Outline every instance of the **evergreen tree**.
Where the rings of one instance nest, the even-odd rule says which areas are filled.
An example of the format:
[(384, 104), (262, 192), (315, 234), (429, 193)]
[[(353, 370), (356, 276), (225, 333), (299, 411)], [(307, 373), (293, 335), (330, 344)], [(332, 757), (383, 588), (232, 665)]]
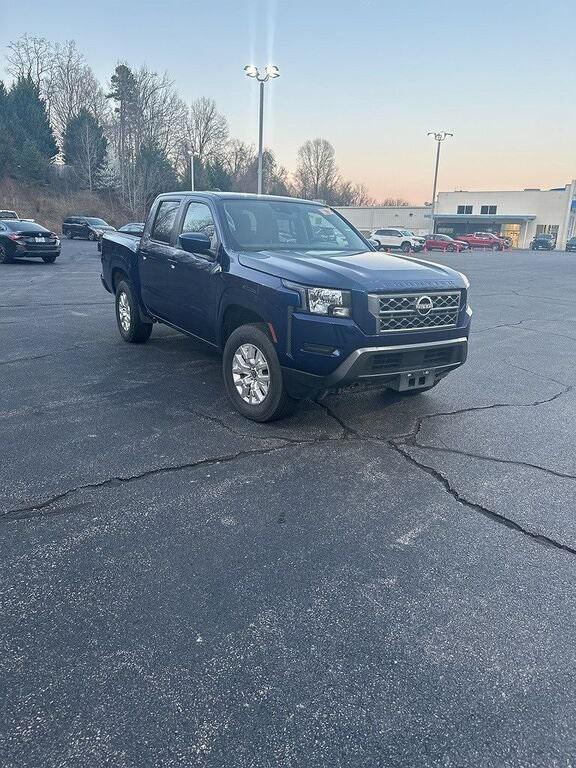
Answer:
[(5, 87), (2, 81), (0, 81), (0, 179), (7, 172), (12, 164), (13, 150), (13, 138), (9, 129), (9, 123), (7, 119), (7, 105), (8, 95)]
[(98, 172), (104, 161), (106, 154), (107, 143), (101, 127), (94, 116), (85, 109), (81, 109), (77, 117), (71, 119), (67, 124), (63, 138), (63, 152), (66, 163), (73, 166), (77, 177), (83, 186), (92, 191), (95, 185)]
[(49, 162), (57, 154), (57, 148), (49, 122), (44, 101), (40, 98), (38, 90), (30, 78), (19, 78), (7, 94), (3, 86), (0, 95), (0, 143), (6, 147), (5, 171), (25, 180), (38, 181), (46, 178)]

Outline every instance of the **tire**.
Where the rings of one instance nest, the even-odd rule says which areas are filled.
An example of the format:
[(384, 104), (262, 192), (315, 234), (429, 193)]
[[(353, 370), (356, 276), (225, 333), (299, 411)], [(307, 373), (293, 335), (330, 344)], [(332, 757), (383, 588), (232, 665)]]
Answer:
[(116, 297), (115, 304), (117, 325), (121, 336), (127, 343), (143, 343), (147, 341), (151, 335), (153, 324), (141, 321), (139, 310), (131, 286), (127, 281), (121, 280), (116, 287)]
[(45, 255), (47, 256), (42, 256), (42, 258), (43, 262), (47, 264), (51, 264), (55, 262), (57, 255)]
[(403, 242), (400, 247), (400, 248), (403, 253), (410, 253), (412, 248), (411, 249), (411, 244), (408, 242)]
[(289, 396), (284, 385), (281, 369), (276, 351), (264, 324), (246, 324), (233, 331), (226, 342), (223, 357), (223, 377), (228, 394), (235, 408), (245, 417), (257, 422), (269, 422), (284, 418), (292, 413), (298, 401)]
[(456, 251), (456, 247), (453, 245), (448, 245), (446, 249), (446, 250), (450, 252), (454, 252)]
[(67, 239), (72, 239), (72, 236), (70, 232), (68, 231), (63, 231), (63, 237)]
[(97, 236), (92, 232), (91, 231), (88, 235), (88, 240), (93, 241), (95, 241), (97, 238)]
[(495, 245), (493, 246), (492, 247), (492, 251), (498, 251), (502, 250), (500, 246), (496, 245)]
[(7, 252), (4, 246), (0, 245), (0, 264), (6, 264), (11, 263), (13, 259), (12, 258)]

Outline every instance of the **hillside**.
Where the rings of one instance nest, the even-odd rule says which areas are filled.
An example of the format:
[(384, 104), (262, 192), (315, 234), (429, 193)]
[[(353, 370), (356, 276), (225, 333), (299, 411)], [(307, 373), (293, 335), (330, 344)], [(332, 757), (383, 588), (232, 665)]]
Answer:
[(52, 187), (30, 185), (5, 178), (0, 184), (0, 208), (14, 210), (23, 218), (31, 218), (53, 231), (60, 233), (63, 219), (70, 215), (85, 215), (101, 217), (114, 226), (120, 226), (130, 220), (129, 215), (125, 213), (117, 203), (106, 195), (75, 190), (68, 193), (54, 191)]

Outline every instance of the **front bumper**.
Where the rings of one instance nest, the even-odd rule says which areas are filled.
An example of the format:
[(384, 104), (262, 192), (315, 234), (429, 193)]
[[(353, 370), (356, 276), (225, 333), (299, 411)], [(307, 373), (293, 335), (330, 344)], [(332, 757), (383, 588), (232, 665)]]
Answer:
[(464, 363), (467, 357), (468, 341), (466, 337), (425, 343), (361, 348), (354, 351), (328, 376), (319, 376), (289, 368), (283, 368), (284, 382), (289, 393), (294, 397), (300, 399), (321, 392), (337, 392), (345, 389), (388, 388), (403, 390), (415, 389), (428, 387)]

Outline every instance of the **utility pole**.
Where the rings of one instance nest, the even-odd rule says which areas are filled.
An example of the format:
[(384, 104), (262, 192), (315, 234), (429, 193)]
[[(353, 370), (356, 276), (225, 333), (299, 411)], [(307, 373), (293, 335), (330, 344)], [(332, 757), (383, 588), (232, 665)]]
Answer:
[(432, 234), (435, 230), (435, 211), (436, 205), (437, 185), (439, 165), (441, 145), (442, 143), (448, 136), (453, 137), (454, 134), (448, 132), (442, 131), (440, 132), (428, 132), (427, 136), (433, 136), (437, 144), (436, 158), (435, 167), (433, 187), (433, 192), (431, 208), (432, 226)]

